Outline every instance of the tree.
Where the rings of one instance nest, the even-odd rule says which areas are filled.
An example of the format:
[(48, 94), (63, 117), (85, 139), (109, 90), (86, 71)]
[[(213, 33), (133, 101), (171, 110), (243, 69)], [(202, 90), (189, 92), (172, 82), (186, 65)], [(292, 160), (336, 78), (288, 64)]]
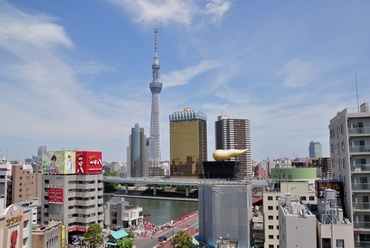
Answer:
[(99, 224), (93, 223), (94, 224), (90, 224), (86, 233), (84, 234), (84, 238), (83, 243), (90, 246), (91, 244), (93, 247), (97, 247), (104, 244), (104, 240), (101, 227)]
[(127, 236), (127, 237), (119, 239), (116, 244), (118, 248), (132, 248), (133, 246), (133, 241), (131, 237), (129, 236)]
[(191, 247), (192, 243), (192, 238), (186, 231), (182, 230), (178, 232), (177, 232), (175, 236), (174, 237), (174, 244), (176, 248), (187, 248)]

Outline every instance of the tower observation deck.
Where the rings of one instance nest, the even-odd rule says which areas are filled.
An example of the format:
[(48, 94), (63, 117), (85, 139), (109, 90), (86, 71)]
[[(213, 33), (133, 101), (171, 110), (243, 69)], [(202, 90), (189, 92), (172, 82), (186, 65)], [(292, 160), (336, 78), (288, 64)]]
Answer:
[(155, 54), (153, 63), (152, 68), (153, 72), (153, 77), (152, 81), (149, 85), (152, 95), (151, 120), (150, 126), (149, 149), (149, 166), (159, 166), (159, 161), (161, 161), (161, 149), (160, 114), (160, 93), (162, 88), (162, 84), (159, 80), (159, 71), (160, 67), (158, 55), (158, 29), (155, 29)]

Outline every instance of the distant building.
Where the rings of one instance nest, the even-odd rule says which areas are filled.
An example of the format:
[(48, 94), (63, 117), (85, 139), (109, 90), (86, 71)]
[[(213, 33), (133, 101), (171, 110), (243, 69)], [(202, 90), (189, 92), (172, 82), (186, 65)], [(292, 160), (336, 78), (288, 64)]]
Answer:
[[(279, 203), (279, 229), (278, 234), (279, 244), (278, 248), (291, 248), (295, 247), (306, 248), (317, 248), (316, 240), (317, 236), (316, 223), (316, 216), (310, 212), (310, 211), (305, 205), (301, 203), (299, 197), (292, 197), (290, 193), (286, 193), (284, 198), (280, 198)], [(329, 246), (332, 247), (339, 247), (337, 246)]]
[(254, 177), (253, 168), (252, 169), (251, 148), (250, 123), (249, 119), (232, 119), (227, 116), (223, 115), (218, 117), (218, 119), (215, 123), (215, 131), (216, 149), (248, 149), (247, 152), (237, 157), (230, 159), (233, 161), (240, 161), (238, 176), (237, 174), (237, 179), (244, 179), (248, 177)]
[(321, 172), (322, 178), (328, 179), (332, 179), (332, 161), (330, 157), (320, 157), (322, 158), (314, 159), (312, 161), (313, 166), (321, 168)]
[[(213, 247), (216, 246), (217, 240), (221, 241), (217, 245), (223, 244), (223, 241), (229, 241), (230, 243), (237, 244), (235, 247), (250, 247), (251, 234), (252, 206), (252, 200), (251, 185), (239, 183), (229, 184), (222, 184), (206, 183), (199, 185), (198, 191), (199, 225), (199, 240)], [(222, 248), (226, 246), (218, 246)]]
[(353, 224), (354, 232), (354, 247), (370, 247), (370, 208), (369, 204), (370, 194), (370, 111), (368, 103), (365, 103), (356, 108), (347, 108), (338, 113), (330, 121), (329, 127), (330, 133), (330, 156), (332, 160), (332, 177), (337, 180), (342, 181), (344, 186), (344, 216), (348, 218)]
[(279, 199), (285, 197), (285, 193), (290, 193), (292, 198), (300, 197), (303, 202), (307, 204), (316, 204), (317, 200), (315, 195), (315, 191), (314, 182), (310, 183), (307, 181), (302, 181), (290, 182), (288, 180), (284, 181), (280, 181), (277, 187), (269, 189), (263, 193), (263, 208), (264, 220), (265, 242), (265, 248), (279, 248), (279, 240), (280, 236), (279, 231), (280, 230), (279, 223)]
[(207, 160), (207, 117), (203, 112), (186, 108), (182, 111), (176, 111), (169, 116), (170, 124), (170, 170), (171, 176), (199, 176), (202, 172), (202, 162)]
[(38, 154), (37, 152), (38, 156), (37, 155), (38, 160), (37, 163), (41, 163), (42, 161), (42, 154), (47, 151), (47, 147), (45, 146), (40, 146), (38, 149)]
[(318, 158), (322, 157), (322, 147), (320, 142), (316, 142), (312, 141), (309, 144), (309, 158)]
[(143, 209), (142, 207), (129, 205), (129, 202), (125, 201), (123, 197), (112, 197), (111, 200), (106, 203), (106, 207), (104, 211), (104, 223), (107, 229), (114, 230), (118, 230), (131, 227), (133, 225), (138, 225), (143, 223), (143, 212), (142, 214)]
[(139, 128), (139, 124), (135, 124), (134, 128), (131, 129), (131, 134), (129, 137), (129, 145), (127, 149), (127, 177), (148, 177), (149, 175), (148, 146), (147, 148), (146, 137), (144, 133), (144, 128)]

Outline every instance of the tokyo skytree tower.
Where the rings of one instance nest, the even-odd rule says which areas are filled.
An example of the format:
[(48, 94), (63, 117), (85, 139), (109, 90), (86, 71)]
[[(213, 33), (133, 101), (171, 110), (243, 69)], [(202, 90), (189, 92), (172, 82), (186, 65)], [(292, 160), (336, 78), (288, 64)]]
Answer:
[(155, 55), (152, 67), (153, 72), (153, 76), (152, 83), (148, 84), (152, 93), (151, 121), (150, 126), (149, 149), (149, 166), (159, 166), (159, 161), (161, 161), (161, 146), (160, 123), (160, 93), (162, 88), (162, 84), (159, 80), (159, 71), (160, 67), (159, 60), (157, 52), (158, 52), (158, 29), (155, 29)]

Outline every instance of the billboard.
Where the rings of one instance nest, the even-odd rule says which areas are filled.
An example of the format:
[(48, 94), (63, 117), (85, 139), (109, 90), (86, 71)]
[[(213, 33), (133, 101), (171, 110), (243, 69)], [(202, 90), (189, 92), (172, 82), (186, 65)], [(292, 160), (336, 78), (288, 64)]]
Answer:
[(101, 174), (102, 172), (102, 152), (92, 151), (77, 151), (76, 154), (76, 173), (79, 174)]
[(48, 199), (49, 203), (63, 204), (63, 188), (54, 188), (50, 187), (48, 190)]
[(74, 151), (44, 151), (42, 155), (42, 173), (45, 174), (75, 174), (76, 168), (76, 152)]
[(316, 180), (315, 183), (316, 197), (319, 199), (324, 199), (324, 193), (325, 189), (332, 189), (337, 191), (337, 198), (343, 198), (343, 194), (344, 194), (343, 190), (343, 186), (342, 182), (334, 180)]

